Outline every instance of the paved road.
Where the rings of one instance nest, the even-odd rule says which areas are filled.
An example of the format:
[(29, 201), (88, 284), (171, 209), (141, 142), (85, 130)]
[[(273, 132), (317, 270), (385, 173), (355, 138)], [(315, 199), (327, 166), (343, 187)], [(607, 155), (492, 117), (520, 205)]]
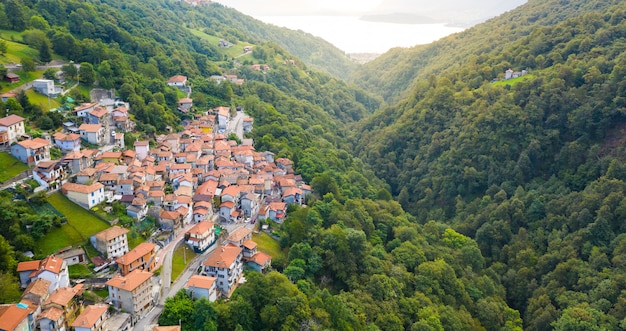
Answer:
[(178, 290), (180, 290), (191, 276), (196, 273), (199, 266), (208, 256), (216, 246), (215, 245), (204, 253), (195, 257), (193, 261), (188, 264), (183, 272), (173, 284), (171, 279), (173, 252), (179, 244), (185, 245), (183, 241), (184, 234), (196, 224), (190, 224), (181, 231), (179, 235), (166, 246), (157, 253), (158, 260), (154, 269), (161, 267), (161, 288), (158, 305), (155, 307), (134, 326), (133, 330), (140, 331), (148, 330), (148, 326), (156, 323), (162, 311), (166, 298), (174, 296)]
[(243, 125), (243, 119), (245, 115), (244, 112), (242, 112), (238, 111), (235, 117), (230, 120), (227, 125), (227, 134), (230, 133), (236, 133), (239, 138), (242, 139), (244, 138)]
[[(157, 254), (162, 262), (161, 275), (161, 294), (158, 305), (154, 308), (134, 326), (133, 331), (150, 331), (149, 326), (156, 323), (163, 309), (163, 306), (166, 298), (174, 296), (184, 285), (192, 275), (195, 275), (200, 266), (219, 245), (219, 241), (202, 254), (198, 255), (187, 265), (185, 269), (172, 284), (171, 273), (173, 252), (178, 243), (183, 244), (181, 235), (180, 235)], [(254, 224), (240, 222), (226, 225), (222, 224), (221, 226), (231, 232), (240, 227), (246, 227), (253, 228)], [(193, 225), (189, 225), (181, 234), (183, 235)], [(215, 216), (213, 220), (215, 222), (217, 217)]]
[[(63, 65), (67, 64), (66, 62), (58, 60), (54, 60), (44, 65), (36, 65), (36, 70), (45, 70), (49, 68), (58, 68), (60, 69)], [(13, 63), (3, 65), (9, 70), (7, 71), (12, 72), (22, 70), (22, 66), (21, 64)]]

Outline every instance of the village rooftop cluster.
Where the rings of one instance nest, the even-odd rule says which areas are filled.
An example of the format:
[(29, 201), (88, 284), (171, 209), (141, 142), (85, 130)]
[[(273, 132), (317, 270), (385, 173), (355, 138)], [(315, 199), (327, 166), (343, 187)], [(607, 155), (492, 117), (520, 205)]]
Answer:
[[(276, 158), (272, 152), (256, 152), (252, 139), (229, 140), (226, 134), (251, 131), (254, 119), (243, 115), (243, 108), (218, 107), (202, 113), (183, 123), (184, 131), (155, 137), (153, 141), (145, 140), (135, 141), (131, 149), (124, 145), (124, 133), (134, 130), (135, 125), (129, 118), (129, 104), (107, 99), (75, 107), (74, 112), (83, 122), (78, 125), (68, 122), (63, 131), (44, 138), (31, 138), (26, 135), (24, 118), (13, 114), (0, 119), (0, 143), (10, 145), (11, 155), (33, 167), (33, 178), (47, 191), (61, 190), (65, 196), (85, 209), (108, 208), (115, 201), (124, 203), (127, 215), (139, 221), (149, 216), (155, 220), (160, 232), (169, 234), (170, 239), (183, 236), (184, 243), (199, 254), (212, 250), (197, 274), (188, 279), (185, 287), (193, 297), (204, 297), (212, 301), (229, 297), (243, 279), (243, 264), (259, 272), (269, 270), (272, 257), (257, 250), (250, 227), (239, 227), (220, 240), (219, 233), (221, 224), (251, 224), (258, 220), (270, 219), (278, 224), (284, 222), (289, 204), (302, 204), (312, 188), (293, 172), (293, 162), (285, 158)], [(93, 259), (97, 272), (106, 268), (117, 270), (115, 275), (105, 282), (109, 295), (104, 303), (82, 307), (85, 284), (70, 285), (68, 265), (89, 262), (84, 250), (68, 248), (41, 260), (22, 262), (16, 267), (24, 290), (20, 304), (0, 306), (0, 329), (16, 329), (67, 330), (126, 330), (147, 314), (158, 301), (160, 286), (152, 272), (160, 266), (159, 253), (163, 245), (158, 242), (144, 242), (130, 250), (128, 240), (128, 229), (115, 225), (90, 237), (90, 242), (102, 255)], [(63, 158), (51, 161), (50, 149), (53, 145), (63, 151)], [(185, 88), (186, 76), (174, 76), (167, 82)], [(84, 143), (96, 148), (83, 148)]]

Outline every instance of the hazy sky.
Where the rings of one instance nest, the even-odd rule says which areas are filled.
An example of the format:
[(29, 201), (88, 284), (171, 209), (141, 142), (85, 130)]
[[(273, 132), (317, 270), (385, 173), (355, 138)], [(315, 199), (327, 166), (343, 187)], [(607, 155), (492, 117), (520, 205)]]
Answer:
[[(429, 43), (452, 33), (459, 32), (464, 28), (480, 22), (523, 4), (527, 0), (294, 0), (213, 0), (265, 22), (297, 30), (301, 30), (323, 38), (348, 53), (383, 53), (393, 47), (408, 47), (420, 44)], [(359, 18), (374, 14), (365, 20)]]
[(372, 10), (384, 2), (384, 0), (301, 0), (297, 1), (289, 0), (215, 0), (218, 2), (252, 16), (262, 15), (293, 15), (316, 14), (333, 12), (358, 15)]
[(333, 13), (351, 15), (360, 15), (366, 13), (428, 13), (440, 16), (445, 16), (447, 12), (454, 12), (456, 16), (466, 14), (471, 16), (479, 14), (490, 16), (495, 15), (523, 4), (527, 0), (404, 0), (276, 0), (215, 0), (218, 2), (253, 16), (282, 15), (304, 15), (308, 14), (315, 15)]

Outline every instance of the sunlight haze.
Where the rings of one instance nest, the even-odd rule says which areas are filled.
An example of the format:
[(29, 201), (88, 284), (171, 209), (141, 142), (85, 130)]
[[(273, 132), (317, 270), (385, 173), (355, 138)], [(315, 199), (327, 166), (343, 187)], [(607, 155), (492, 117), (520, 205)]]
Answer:
[(295, 30), (300, 30), (322, 38), (347, 53), (383, 53), (394, 47), (409, 47), (421, 44), (427, 44), (481, 22), (523, 4), (526, 0), (441, 0), (435, 1), (409, 0), (305, 0), (296, 2), (285, 0), (217, 0), (217, 2), (267, 23)]

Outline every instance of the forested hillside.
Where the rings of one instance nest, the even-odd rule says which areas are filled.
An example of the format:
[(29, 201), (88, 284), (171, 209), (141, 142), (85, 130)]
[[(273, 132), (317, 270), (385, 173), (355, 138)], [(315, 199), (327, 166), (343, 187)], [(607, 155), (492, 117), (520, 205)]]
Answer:
[[(626, 4), (618, 1), (571, 1), (532, 1), (518, 9), (457, 35), (410, 50), (395, 50), (368, 66), (371, 71), (362, 77), (368, 87), (380, 89), (388, 100), (402, 99), (366, 119), (355, 130), (356, 154), (391, 185), (392, 193), (422, 225), (434, 220), (449, 224), (457, 231), (476, 240), (488, 267), (505, 286), (507, 304), (521, 312), (527, 330), (614, 330), (626, 327), (624, 250), (625, 238), (625, 144)], [(516, 71), (527, 70), (529, 74), (506, 81), (504, 71), (510, 68)], [(408, 91), (404, 98), (398, 98), (403, 90)]]
[(592, 1), (565, 0), (561, 1), (530, 1), (517, 8), (467, 30), (442, 39), (427, 45), (420, 45), (410, 48), (395, 48), (357, 69), (350, 80), (367, 90), (382, 95), (390, 104), (410, 95), (409, 89), (416, 83), (433, 75), (438, 76), (445, 72), (462, 70), (475, 61), (479, 63), (503, 64), (495, 67), (480, 67), (479, 70), (486, 80), (490, 80), (494, 75), (502, 72), (513, 64), (524, 65), (530, 56), (534, 57), (539, 53), (529, 45), (521, 52), (514, 52), (512, 46), (520, 40), (527, 37), (539, 27), (553, 26), (566, 19), (581, 16), (591, 11), (605, 11), (608, 7), (620, 3), (620, 0)]
[[(26, 42), (36, 54), (48, 44), (56, 57), (81, 63), (81, 70), (93, 67), (93, 80), (87, 83), (82, 73), (81, 86), (94, 85), (115, 89), (123, 99), (130, 102), (130, 112), (138, 123), (139, 137), (148, 139), (170, 127), (180, 129), (181, 120), (188, 116), (176, 111), (177, 92), (164, 84), (168, 77), (177, 74), (186, 74), (193, 84), (194, 105), (200, 111), (219, 105), (242, 106), (256, 121), (249, 137), (254, 138), (256, 151), (268, 150), (294, 161), (296, 173), (312, 184), (314, 193), (303, 210), (290, 206), (289, 216), (277, 231), (281, 246), (288, 250), (288, 257), (273, 259), (274, 272), (264, 275), (251, 273), (229, 301), (209, 304), (183, 297), (168, 304), (160, 322), (170, 325), (182, 324), (184, 330), (473, 330), (520, 330), (523, 322), (519, 313), (504, 302), (506, 295), (497, 268), (488, 268), (476, 242), (439, 222), (420, 223), (391, 198), (388, 187), (364, 162), (353, 156), (347, 128), (379, 107), (379, 99), (326, 74), (309, 69), (301, 60), (269, 40), (256, 40), (224, 18), (237, 15), (219, 6), (195, 8), (176, 1), (31, 1), (7, 0), (2, 3), (0, 22), (16, 42)], [(0, 222), (11, 225), (0, 235), (0, 281), (5, 289), (1, 301), (18, 300), (15, 261), (27, 259), (21, 252), (27, 249), (37, 251), (37, 237), (64, 219), (35, 217), (30, 204), (11, 204), (12, 194), (7, 192), (0, 196), (3, 201)], [(254, 43), (254, 50), (237, 66), (228, 52), (214, 45), (221, 38), (234, 42)], [(11, 99), (9, 111), (29, 118), (29, 125), (38, 125), (39, 118), (52, 115), (36, 107), (27, 108)], [(209, 76), (223, 73), (235, 74), (244, 79), (244, 84), (216, 83)], [(272, 68), (264, 73), (249, 69), (249, 63), (266, 63)]]

